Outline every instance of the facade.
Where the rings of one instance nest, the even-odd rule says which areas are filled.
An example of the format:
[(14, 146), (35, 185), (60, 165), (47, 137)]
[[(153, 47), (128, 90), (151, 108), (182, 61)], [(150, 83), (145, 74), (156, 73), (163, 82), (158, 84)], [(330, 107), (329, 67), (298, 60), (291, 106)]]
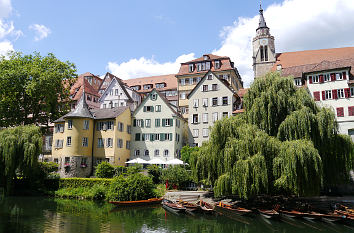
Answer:
[(227, 81), (218, 77), (214, 72), (208, 71), (188, 96), (189, 106), (189, 115), (188, 124), (191, 135), (190, 136), (189, 144), (195, 146), (201, 146), (203, 141), (209, 140), (209, 131), (214, 122), (223, 118), (232, 116), (233, 112), (240, 106), (241, 100), (233, 89), (232, 89)]
[[(112, 163), (118, 165), (124, 165), (124, 163), (129, 157), (129, 149), (117, 148), (118, 137), (126, 141), (130, 141), (130, 134), (123, 131), (118, 130), (118, 124), (121, 122), (126, 125), (130, 124), (131, 120), (129, 107), (124, 107), (109, 109), (102, 109), (89, 110), (89, 106), (86, 102), (86, 96), (84, 91), (82, 96), (74, 110), (55, 121), (54, 129), (52, 153), (51, 160), (59, 164), (60, 173), (61, 177), (87, 177), (91, 175), (93, 170), (94, 165), (103, 160), (108, 160)], [(95, 148), (101, 146), (99, 138), (106, 142), (104, 139), (109, 138), (109, 143), (104, 143), (103, 147), (108, 149), (100, 150)], [(98, 127), (94, 127), (97, 123)], [(102, 131), (109, 131), (107, 133)], [(110, 159), (113, 157), (113, 161)]]
[(180, 151), (186, 139), (185, 133), (187, 124), (181, 115), (179, 115), (176, 108), (168, 102), (166, 98), (155, 89), (153, 89), (142, 102), (133, 114), (132, 118), (133, 122), (132, 126), (131, 159), (140, 158), (146, 160), (150, 160), (154, 158), (158, 158), (166, 161), (180, 157)]
[(100, 108), (115, 108), (124, 106), (128, 106), (133, 112), (141, 101), (141, 95), (129, 87), (124, 84), (121, 79), (109, 73), (107, 73), (102, 84), (100, 88), (100, 92), (101, 96), (99, 100)]
[[(349, 135), (354, 139), (354, 86), (354, 47), (337, 48), (291, 52), (275, 53), (274, 44), (274, 37), (271, 36), (265, 22), (262, 9), (260, 9), (260, 21), (256, 36), (253, 41), (253, 46), (254, 76), (258, 77), (263, 75), (270, 71), (279, 72), (284, 76), (293, 76), (295, 86), (306, 88), (319, 106), (327, 107), (332, 109), (336, 116), (339, 128), (339, 133)], [(268, 53), (263, 52), (265, 47), (268, 51)], [(265, 60), (265, 53), (268, 57), (268, 61)], [(264, 44), (269, 44), (268, 49)], [(261, 41), (267, 39), (267, 43)], [(262, 60), (262, 53), (264, 59)]]
[(231, 88), (236, 91), (243, 87), (243, 83), (236, 67), (234, 67), (234, 64), (229, 57), (224, 57), (218, 56), (211, 54), (206, 54), (199, 58), (185, 63), (181, 63), (180, 70), (176, 76), (178, 80), (178, 106), (180, 111), (184, 118), (189, 118), (189, 101), (187, 97), (199, 82), (205, 74), (211, 71), (217, 76), (221, 79), (226, 80)]
[(177, 84), (177, 80), (175, 76), (175, 74), (167, 74), (169, 75), (164, 75), (138, 78), (126, 80), (124, 81), (129, 87), (145, 96), (149, 93), (154, 89), (158, 90), (160, 94), (164, 96), (172, 105), (177, 106), (178, 106)]

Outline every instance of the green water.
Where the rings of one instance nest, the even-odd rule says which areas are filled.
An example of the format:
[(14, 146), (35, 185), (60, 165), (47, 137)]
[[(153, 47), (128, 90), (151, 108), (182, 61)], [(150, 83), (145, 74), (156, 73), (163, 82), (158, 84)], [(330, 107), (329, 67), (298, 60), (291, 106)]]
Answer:
[(227, 233), (236, 232), (243, 233), (266, 232), (279, 232), (283, 233), (294, 232), (310, 233), (315, 232), (354, 232), (354, 228), (342, 225), (327, 224), (322, 222), (294, 221), (289, 220), (283, 221), (267, 221), (260, 217), (238, 219), (237, 221), (220, 216), (197, 215), (193, 216), (184, 214), (178, 215), (167, 212), (160, 206), (153, 207), (133, 208), (116, 209), (110, 204), (81, 200), (52, 199), (48, 198), (28, 197), (15, 197), (0, 200), (0, 232), (12, 233), (33, 232), (70, 232), (74, 233), (85, 232), (117, 232), (121, 233), (132, 232), (212, 232), (220, 233), (223, 232)]

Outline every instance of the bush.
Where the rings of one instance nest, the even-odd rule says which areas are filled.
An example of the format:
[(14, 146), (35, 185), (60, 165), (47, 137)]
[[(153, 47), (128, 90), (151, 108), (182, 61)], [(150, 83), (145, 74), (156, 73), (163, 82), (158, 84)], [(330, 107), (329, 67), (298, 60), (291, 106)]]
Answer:
[(85, 187), (90, 188), (94, 186), (95, 185), (102, 185), (106, 187), (107, 187), (111, 184), (112, 180), (113, 179), (97, 178), (61, 178), (59, 181), (59, 188), (72, 188)]
[(99, 178), (113, 178), (113, 177), (115, 174), (115, 170), (114, 166), (113, 166), (109, 163), (105, 161), (103, 162), (102, 162), (98, 165), (97, 165), (96, 169), (95, 176)]
[(97, 184), (93, 186), (91, 190), (93, 198), (91, 199), (98, 200), (104, 200), (106, 197), (106, 193), (107, 187), (101, 184)]
[(127, 167), (127, 174), (130, 175), (138, 173), (142, 171), (143, 167), (141, 164), (134, 164), (134, 165)]
[(176, 165), (175, 166), (171, 166), (167, 169), (163, 170), (162, 175), (162, 180), (164, 181), (168, 180), (169, 186), (169, 188), (173, 187), (175, 184), (178, 188), (182, 189), (188, 186), (188, 185), (192, 180), (191, 172), (187, 170), (183, 167)]
[(115, 177), (112, 182), (110, 186), (108, 191), (107, 198), (110, 201), (132, 201), (148, 199), (154, 197), (154, 185), (151, 178), (140, 173), (136, 173), (125, 177), (123, 176)]
[(151, 177), (154, 183), (155, 184), (159, 184), (161, 180), (160, 179), (162, 173), (162, 169), (156, 165), (151, 165), (149, 166), (148, 167), (148, 173), (150, 177)]
[(127, 167), (123, 166), (116, 166), (115, 169), (115, 176), (119, 176), (124, 174), (127, 173)]

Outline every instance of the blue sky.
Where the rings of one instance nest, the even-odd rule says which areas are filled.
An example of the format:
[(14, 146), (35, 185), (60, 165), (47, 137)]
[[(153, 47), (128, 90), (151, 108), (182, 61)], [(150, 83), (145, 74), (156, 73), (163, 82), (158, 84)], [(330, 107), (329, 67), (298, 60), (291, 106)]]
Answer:
[[(68, 60), (76, 64), (79, 74), (87, 71), (101, 75), (108, 71), (112, 72), (123, 78), (130, 78), (160, 74), (178, 72), (178, 63), (212, 52), (222, 55), (231, 56), (247, 83), (251, 83), (251, 40), (254, 35), (257, 24), (259, 1), (222, 0), (186, 1), (162, 1), (158, 0), (144, 1), (133, 0), (127, 1), (85, 1), (77, 0), (71, 1), (63, 0), (59, 1), (37, 0), (26, 1), (12, 0), (0, 0), (0, 42), (7, 42), (7, 47), (27, 54), (36, 51), (40, 52), (44, 55), (49, 52), (53, 52), (60, 60)], [(338, 14), (348, 14), (348, 19), (334, 20), (321, 20), (321, 26), (325, 33), (330, 35), (344, 32), (354, 25), (350, 12), (354, 13), (353, 1), (347, 0), (288, 0), (284, 1), (262, 0), (265, 16), (272, 33), (276, 36), (277, 48), (286, 51), (333, 47), (354, 46), (351, 39), (324, 40), (315, 36), (310, 39), (303, 39), (303, 33), (316, 27), (316, 16), (319, 20), (323, 14), (328, 15), (328, 10), (323, 7), (311, 7), (311, 4), (322, 3), (337, 10), (333, 13), (333, 18)], [(302, 8), (306, 3), (313, 17), (307, 18)], [(302, 35), (298, 34), (285, 25), (293, 27), (299, 31)]]

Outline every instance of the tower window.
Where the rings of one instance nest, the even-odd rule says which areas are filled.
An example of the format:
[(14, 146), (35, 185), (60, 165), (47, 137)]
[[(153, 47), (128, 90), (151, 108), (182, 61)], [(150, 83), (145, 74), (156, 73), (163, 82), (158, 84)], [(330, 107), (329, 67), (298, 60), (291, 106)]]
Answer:
[(265, 44), (265, 46), (260, 46), (260, 49), (261, 61), (268, 61), (268, 48)]

